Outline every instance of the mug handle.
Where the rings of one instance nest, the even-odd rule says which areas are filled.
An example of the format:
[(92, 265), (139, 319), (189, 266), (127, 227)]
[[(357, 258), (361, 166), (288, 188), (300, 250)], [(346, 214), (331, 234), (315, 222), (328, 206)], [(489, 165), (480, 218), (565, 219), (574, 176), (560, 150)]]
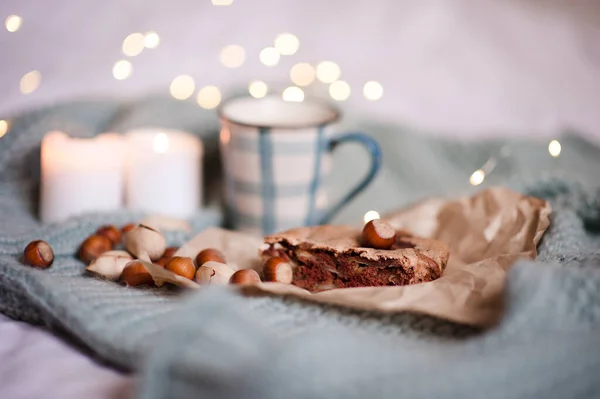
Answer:
[(334, 136), (326, 143), (328, 152), (332, 152), (340, 145), (344, 143), (353, 142), (359, 143), (365, 147), (370, 155), (371, 161), (370, 168), (366, 176), (357, 184), (334, 205), (322, 215), (318, 221), (318, 224), (326, 224), (345, 206), (358, 194), (369, 185), (381, 168), (381, 152), (380, 147), (377, 141), (364, 133), (356, 132), (354, 133), (345, 133)]

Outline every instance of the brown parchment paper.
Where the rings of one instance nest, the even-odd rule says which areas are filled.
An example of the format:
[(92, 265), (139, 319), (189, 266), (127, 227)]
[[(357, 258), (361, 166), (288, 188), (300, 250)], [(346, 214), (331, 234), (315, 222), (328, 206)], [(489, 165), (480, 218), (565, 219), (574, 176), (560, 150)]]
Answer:
[[(381, 218), (397, 228), (407, 229), (421, 236), (434, 238), (449, 244), (450, 258), (446, 269), (440, 278), (431, 282), (399, 287), (372, 287), (337, 289), (314, 294), (289, 284), (264, 283), (254, 286), (240, 287), (247, 295), (291, 295), (317, 302), (334, 304), (362, 309), (389, 312), (411, 311), (430, 315), (461, 323), (479, 326), (487, 326), (495, 323), (502, 314), (502, 293), (507, 271), (516, 260), (523, 258), (535, 258), (536, 246), (549, 225), (550, 205), (544, 200), (519, 194), (503, 187), (495, 187), (478, 193), (471, 197), (456, 199), (429, 199)], [(177, 255), (194, 257), (200, 250), (211, 247), (220, 249), (225, 253), (229, 264), (235, 268), (253, 268), (260, 271), (261, 262), (258, 256), (258, 249), (262, 244), (262, 238), (216, 228), (211, 228), (201, 233), (180, 248)], [(177, 284), (160, 272), (161, 285), (165, 280)]]

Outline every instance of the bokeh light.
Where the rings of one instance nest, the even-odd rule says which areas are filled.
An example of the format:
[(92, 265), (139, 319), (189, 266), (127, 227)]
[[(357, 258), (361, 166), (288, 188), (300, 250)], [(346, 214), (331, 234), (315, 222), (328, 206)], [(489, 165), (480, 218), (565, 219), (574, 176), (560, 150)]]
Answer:
[(268, 92), (268, 87), (266, 83), (262, 81), (254, 81), (249, 84), (249, 88), (248, 89), (251, 96), (255, 98), (261, 98), (265, 97)]
[(275, 40), (274, 45), (275, 49), (282, 55), (293, 55), (298, 51), (300, 43), (298, 37), (290, 33), (282, 33), (277, 36)]
[(34, 92), (39, 86), (41, 82), (41, 73), (36, 70), (29, 72), (22, 77), (20, 81), (20, 91), (24, 94), (29, 94)]
[(341, 70), (339, 66), (335, 62), (329, 61), (323, 61), (317, 65), (316, 70), (316, 75), (318, 80), (324, 83), (332, 83), (339, 79), (341, 75)]
[(9, 125), (7, 121), (5, 120), (0, 120), (0, 138), (1, 138), (7, 134), (9, 127)]
[(191, 76), (187, 75), (180, 75), (173, 79), (170, 86), (170, 93), (172, 97), (179, 100), (183, 100), (187, 99), (192, 96), (195, 90), (195, 84), (194, 80)]
[(344, 81), (337, 81), (332, 83), (329, 87), (329, 93), (332, 99), (339, 101), (343, 101), (347, 99), (350, 95), (351, 91), (350, 87), (348, 83)]
[(471, 185), (476, 186), (480, 185), (484, 180), (485, 178), (485, 172), (480, 169), (476, 171), (471, 175), (469, 180)]
[(377, 211), (373, 210), (369, 210), (371, 211), (366, 212), (363, 219), (365, 224), (372, 220), (379, 219), (380, 219), (380, 215)]
[(294, 86), (292, 86), (285, 89), (282, 94), (282, 97), (284, 101), (295, 102), (302, 102), (304, 99), (304, 93), (302, 89), (298, 87)]
[(562, 149), (560, 142), (556, 140), (552, 140), (549, 144), (548, 146), (548, 150), (551, 156), (554, 157), (559, 157), (561, 153)]
[(233, 0), (212, 0), (212, 4), (218, 6), (227, 6), (232, 4), (233, 2)]
[(219, 57), (221, 62), (225, 67), (230, 68), (237, 68), (244, 64), (245, 58), (245, 51), (243, 47), (239, 45), (228, 45), (223, 48), (220, 53)]
[(132, 64), (129, 61), (125, 60), (121, 60), (119, 61), (118, 61), (114, 64), (112, 72), (115, 79), (119, 80), (123, 80), (129, 77), (131, 74), (133, 70)]
[(198, 93), (196, 99), (198, 105), (203, 108), (207, 109), (211, 109), (215, 108), (220, 104), (222, 96), (220, 90), (215, 86), (204, 86)]
[(19, 30), (22, 24), (22, 19), (20, 16), (14, 15), (10, 15), (5, 21), (5, 26), (8, 32), (15, 32)]
[(280, 59), (280, 55), (278, 51), (273, 47), (268, 47), (266, 48), (262, 49), (259, 55), (260, 60), (264, 65), (269, 66), (274, 66), (278, 64)]
[(290, 73), (290, 78), (295, 85), (299, 86), (307, 86), (314, 82), (316, 74), (315, 69), (308, 63), (303, 62), (296, 64), (291, 68)]
[(382, 85), (378, 82), (374, 81), (368, 81), (370, 82), (366, 82), (363, 88), (363, 93), (365, 98), (369, 100), (373, 101), (377, 100), (381, 98), (383, 94), (383, 89)]
[(155, 49), (160, 43), (160, 39), (159, 35), (155, 32), (151, 31), (146, 33), (143, 40), (143, 44), (146, 48), (151, 49)]
[(138, 32), (129, 35), (124, 39), (122, 45), (122, 49), (123, 53), (127, 56), (136, 56), (142, 52), (144, 48), (144, 35)]

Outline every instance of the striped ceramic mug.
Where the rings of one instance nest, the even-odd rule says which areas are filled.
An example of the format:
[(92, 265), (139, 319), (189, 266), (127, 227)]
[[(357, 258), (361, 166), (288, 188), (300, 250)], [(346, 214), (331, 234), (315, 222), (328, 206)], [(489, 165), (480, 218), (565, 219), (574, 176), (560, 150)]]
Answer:
[[(362, 133), (330, 134), (331, 124), (339, 119), (340, 113), (331, 106), (315, 101), (287, 102), (277, 97), (267, 97), (260, 99), (241, 97), (224, 102), (219, 111), (221, 122), (220, 143), (225, 179), (226, 202), (231, 227), (261, 235), (266, 235), (294, 227), (326, 223), (343, 207), (370, 183), (380, 168), (381, 158), (379, 146), (375, 140)], [(371, 157), (370, 169), (367, 175), (335, 204), (328, 205), (323, 183), (327, 178), (332, 167), (331, 152), (336, 146), (345, 142), (358, 142), (366, 147)]]

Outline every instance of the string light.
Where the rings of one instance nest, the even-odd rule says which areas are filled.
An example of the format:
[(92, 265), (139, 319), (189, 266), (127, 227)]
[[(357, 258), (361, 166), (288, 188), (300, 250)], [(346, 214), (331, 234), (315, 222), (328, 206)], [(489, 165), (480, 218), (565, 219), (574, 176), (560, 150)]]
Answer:
[(311, 84), (315, 79), (315, 70), (310, 64), (306, 63), (298, 63), (293, 66), (290, 71), (290, 77), (293, 83), (299, 86), (307, 86)]
[(39, 86), (41, 82), (41, 73), (36, 70), (29, 72), (22, 77), (20, 81), (20, 91), (24, 94), (29, 94), (35, 91)]
[(212, 0), (212, 4), (216, 6), (227, 6), (232, 4), (233, 2), (233, 0)]
[(223, 48), (220, 53), (220, 61), (225, 67), (230, 68), (238, 68), (244, 63), (245, 59), (245, 51), (243, 47), (239, 45), (228, 45)]
[(277, 65), (280, 59), (280, 55), (278, 51), (273, 47), (269, 47), (262, 49), (259, 55), (260, 60), (264, 65), (269, 66), (273, 66)]
[(485, 172), (480, 169), (476, 171), (471, 175), (469, 180), (471, 185), (476, 186), (480, 185), (484, 180), (485, 178)]
[(0, 120), (0, 138), (1, 138), (6, 135), (7, 131), (8, 133), (9, 126), (8, 122), (5, 120)]
[(143, 44), (146, 48), (151, 49), (155, 49), (160, 43), (160, 39), (159, 35), (155, 32), (151, 31), (146, 33), (143, 40)]
[(337, 81), (332, 83), (329, 87), (329, 93), (332, 98), (337, 101), (343, 101), (347, 99), (350, 95), (351, 90), (349, 84), (344, 81)]
[(122, 49), (123, 53), (127, 56), (132, 56), (130, 57), (136, 56), (142, 52), (144, 48), (144, 35), (138, 32), (129, 35), (124, 39), (122, 45)]
[(114, 64), (112, 72), (115, 79), (119, 80), (123, 80), (129, 77), (131, 74), (133, 70), (132, 64), (129, 61), (125, 60), (121, 60), (119, 61), (118, 61)]
[(276, 50), (282, 55), (293, 55), (298, 51), (300, 43), (298, 37), (290, 33), (283, 33), (278, 35), (275, 39), (274, 45)]
[(199, 106), (206, 109), (211, 109), (215, 108), (220, 104), (221, 100), (221, 94), (219, 89), (215, 86), (206, 86), (200, 90), (197, 95), (196, 99)]
[(178, 100), (184, 100), (188, 98), (193, 95), (195, 88), (195, 84), (194, 80), (191, 76), (187, 75), (180, 75), (173, 79), (170, 86), (170, 92), (171, 96)]
[(551, 140), (548, 146), (548, 150), (551, 156), (556, 158), (560, 156), (562, 149), (560, 142), (556, 140)]
[(370, 81), (364, 84), (363, 91), (364, 97), (369, 100), (373, 101), (377, 100), (381, 98), (383, 94), (383, 88), (380, 83), (379, 83), (375, 81)]
[(339, 66), (335, 63), (331, 61), (323, 61), (317, 65), (316, 71), (316, 75), (318, 80), (324, 83), (332, 83), (339, 79), (341, 75), (341, 70)]
[(262, 98), (266, 95), (268, 91), (268, 87), (266, 83), (261, 81), (254, 81), (249, 84), (249, 88), (248, 89), (251, 96), (255, 98)]
[(371, 221), (371, 220), (380, 219), (380, 215), (377, 211), (373, 210), (369, 210), (371, 211), (366, 212), (363, 219), (365, 224)]
[(20, 16), (14, 15), (10, 15), (5, 21), (5, 26), (7, 30), (7, 31), (12, 33), (15, 32), (19, 30), (22, 24), (22, 19)]
[(292, 86), (285, 89), (282, 94), (282, 97), (284, 101), (295, 102), (302, 102), (304, 99), (304, 93), (302, 89), (298, 87), (294, 86)]

